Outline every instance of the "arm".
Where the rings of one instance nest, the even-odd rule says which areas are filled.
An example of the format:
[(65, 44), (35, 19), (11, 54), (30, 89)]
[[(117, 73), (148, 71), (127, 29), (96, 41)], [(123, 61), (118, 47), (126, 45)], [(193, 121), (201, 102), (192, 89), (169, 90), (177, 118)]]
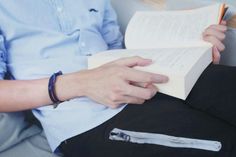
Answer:
[[(56, 93), (60, 100), (64, 101), (75, 97), (86, 96), (100, 103), (112, 108), (115, 108), (124, 103), (142, 104), (146, 100), (150, 99), (157, 93), (157, 89), (152, 83), (162, 83), (167, 82), (167, 77), (156, 74), (135, 70), (131, 67), (149, 65), (151, 61), (137, 57), (132, 57), (130, 58), (126, 58), (112, 62), (95, 69), (82, 71), (75, 73), (59, 76), (56, 83)], [(14, 81), (0, 80), (0, 112), (8, 112), (17, 111), (35, 108), (42, 106), (51, 104), (52, 103), (48, 95), (47, 87), (48, 85), (48, 78), (43, 79), (26, 81)], [(150, 84), (144, 88), (133, 85), (133, 83), (141, 83)], [(94, 78), (96, 75), (96, 81)]]
[(221, 24), (217, 25), (212, 25), (206, 29), (204, 33), (203, 34), (203, 38), (204, 40), (209, 42), (213, 44), (213, 62), (214, 64), (218, 64), (220, 60), (221, 56), (220, 52), (222, 52), (225, 48), (224, 43), (223, 45), (223, 40), (226, 38), (225, 33), (227, 30), (226, 22), (224, 21), (222, 21)]
[[(0, 112), (8, 112), (24, 110), (35, 108), (42, 106), (51, 104), (52, 103), (48, 95), (48, 82), (49, 78), (44, 78), (46, 79), (31, 80), (27, 81), (13, 80), (0, 80)], [(68, 86), (68, 82), (70, 82), (73, 77), (70, 75), (65, 75), (58, 78), (57, 85), (61, 87), (59, 88), (63, 88)], [(61, 100), (71, 99), (69, 98), (75, 97), (75, 93), (72, 91), (70, 91), (70, 94), (67, 94), (65, 89), (60, 91)], [(81, 93), (79, 91), (77, 94), (79, 97), (82, 92), (81, 88), (76, 90), (81, 91)], [(64, 81), (59, 81), (59, 80), (63, 80)], [(77, 87), (78, 88), (82, 86)]]
[[(58, 97), (62, 102), (73, 98), (85, 96), (90, 98), (97, 102), (105, 105), (109, 107), (115, 108), (124, 103), (141, 104), (145, 101), (153, 97), (157, 91), (157, 88), (152, 83), (162, 83), (167, 82), (167, 78), (161, 75), (144, 72), (133, 69), (132, 67), (149, 65), (151, 61), (137, 57), (133, 57), (131, 58), (126, 58), (107, 64), (95, 69), (82, 71), (70, 74), (62, 75), (57, 78), (55, 90)], [(44, 79), (24, 81), (12, 81), (0, 80), (0, 112), (7, 112), (31, 109), (51, 104), (52, 103), (48, 95), (48, 83), (49, 77)], [(115, 13), (110, 4), (107, 0), (107, 5), (104, 17), (102, 33), (103, 38), (107, 43), (110, 49), (118, 48), (122, 48), (123, 38), (119, 30), (119, 26), (117, 25)]]
[(0, 34), (0, 112), (16, 111), (39, 107), (43, 105), (41, 104), (50, 104), (51, 102), (48, 96), (47, 95), (47, 83), (48, 79), (37, 80), (33, 81), (13, 81), (3, 80), (4, 76), (6, 72), (7, 51), (6, 51), (4, 39), (3, 35)]

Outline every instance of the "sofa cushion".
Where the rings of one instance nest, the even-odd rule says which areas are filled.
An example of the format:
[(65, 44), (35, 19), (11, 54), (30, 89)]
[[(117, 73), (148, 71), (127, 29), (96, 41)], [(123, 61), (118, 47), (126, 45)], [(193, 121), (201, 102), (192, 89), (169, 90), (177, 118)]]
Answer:
[(51, 150), (49, 146), (46, 138), (44, 132), (41, 132), (37, 134), (30, 137), (25, 140), (2, 152), (0, 152), (0, 156), (3, 157), (23, 157), (27, 156), (32, 157), (60, 157), (64, 156), (60, 154), (55, 154), (51, 152)]
[(35, 125), (31, 125), (26, 122), (24, 116), (25, 115), (21, 112), (16, 112), (18, 113), (0, 113), (0, 130), (1, 128), (0, 135), (0, 152), (1, 152), (12, 147), (13, 146), (30, 137), (41, 132), (41, 129)]

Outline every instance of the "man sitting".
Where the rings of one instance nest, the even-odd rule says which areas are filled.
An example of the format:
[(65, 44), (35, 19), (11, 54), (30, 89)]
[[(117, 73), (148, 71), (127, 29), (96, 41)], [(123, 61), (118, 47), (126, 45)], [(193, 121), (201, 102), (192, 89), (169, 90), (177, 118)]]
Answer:
[[(233, 150), (235, 137), (235, 117), (231, 116), (235, 113), (236, 94), (234, 81), (236, 77), (235, 68), (216, 66), (210, 66), (203, 74), (186, 101), (182, 101), (159, 93), (156, 95), (158, 90), (153, 84), (166, 83), (169, 79), (162, 75), (139, 71), (131, 68), (135, 66), (145, 66), (151, 64), (151, 60), (135, 57), (121, 59), (92, 70), (87, 70), (87, 57), (96, 53), (109, 49), (122, 48), (123, 39), (116, 20), (116, 15), (108, 0), (90, 1), (69, 1), (57, 0), (35, 1), (26, 0), (20, 1), (0, 1), (1, 37), (1, 68), (0, 72), (2, 79), (7, 70), (15, 80), (0, 80), (0, 112), (10, 112), (31, 109), (42, 125), (51, 148), (55, 152), (60, 151), (67, 156), (152, 156), (160, 155), (165, 156), (182, 156), (209, 156), (234, 154)], [(216, 141), (220, 141), (223, 146), (220, 152), (199, 150), (192, 148), (188, 149), (173, 149), (170, 145), (166, 147), (162, 145), (143, 145), (109, 140), (110, 133), (115, 128), (144, 132), (161, 133), (178, 137), (196, 138)], [(222, 41), (225, 37), (226, 23), (223, 22), (219, 25), (210, 26), (204, 33), (204, 39), (214, 44), (213, 53), (213, 63), (219, 63), (220, 53), (225, 47)], [(207, 111), (206, 113), (193, 109), (189, 106)]]

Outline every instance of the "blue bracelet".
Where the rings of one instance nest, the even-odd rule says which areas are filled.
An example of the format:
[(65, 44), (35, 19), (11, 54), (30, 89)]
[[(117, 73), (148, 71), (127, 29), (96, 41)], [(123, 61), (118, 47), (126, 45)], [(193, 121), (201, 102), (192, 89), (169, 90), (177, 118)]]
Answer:
[(58, 76), (62, 75), (62, 72), (60, 71), (56, 73), (55, 73), (49, 78), (48, 89), (49, 96), (51, 100), (54, 104), (54, 108), (55, 108), (59, 105), (58, 104), (62, 102), (62, 101), (59, 100), (55, 92), (55, 86), (56, 80)]

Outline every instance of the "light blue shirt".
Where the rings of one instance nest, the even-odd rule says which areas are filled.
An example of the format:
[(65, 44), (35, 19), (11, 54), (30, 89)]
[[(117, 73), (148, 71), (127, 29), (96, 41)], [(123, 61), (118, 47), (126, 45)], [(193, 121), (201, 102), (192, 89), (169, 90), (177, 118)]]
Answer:
[[(123, 39), (116, 21), (116, 15), (110, 4), (109, 0), (0, 0), (0, 77), (2, 80), (7, 70), (18, 80), (28, 80), (48, 77), (54, 73), (60, 70), (65, 74), (79, 71), (87, 68), (87, 57), (95, 53), (109, 49), (122, 48)], [(33, 110), (34, 115), (40, 120), (45, 131), (46, 136), (53, 151), (59, 146), (62, 141), (87, 131), (97, 126), (106, 121), (121, 111), (123, 107), (116, 109), (111, 109), (95, 102), (86, 97), (82, 97), (67, 101), (61, 104), (55, 109), (51, 106), (43, 107)], [(96, 81), (96, 75), (93, 80)]]

